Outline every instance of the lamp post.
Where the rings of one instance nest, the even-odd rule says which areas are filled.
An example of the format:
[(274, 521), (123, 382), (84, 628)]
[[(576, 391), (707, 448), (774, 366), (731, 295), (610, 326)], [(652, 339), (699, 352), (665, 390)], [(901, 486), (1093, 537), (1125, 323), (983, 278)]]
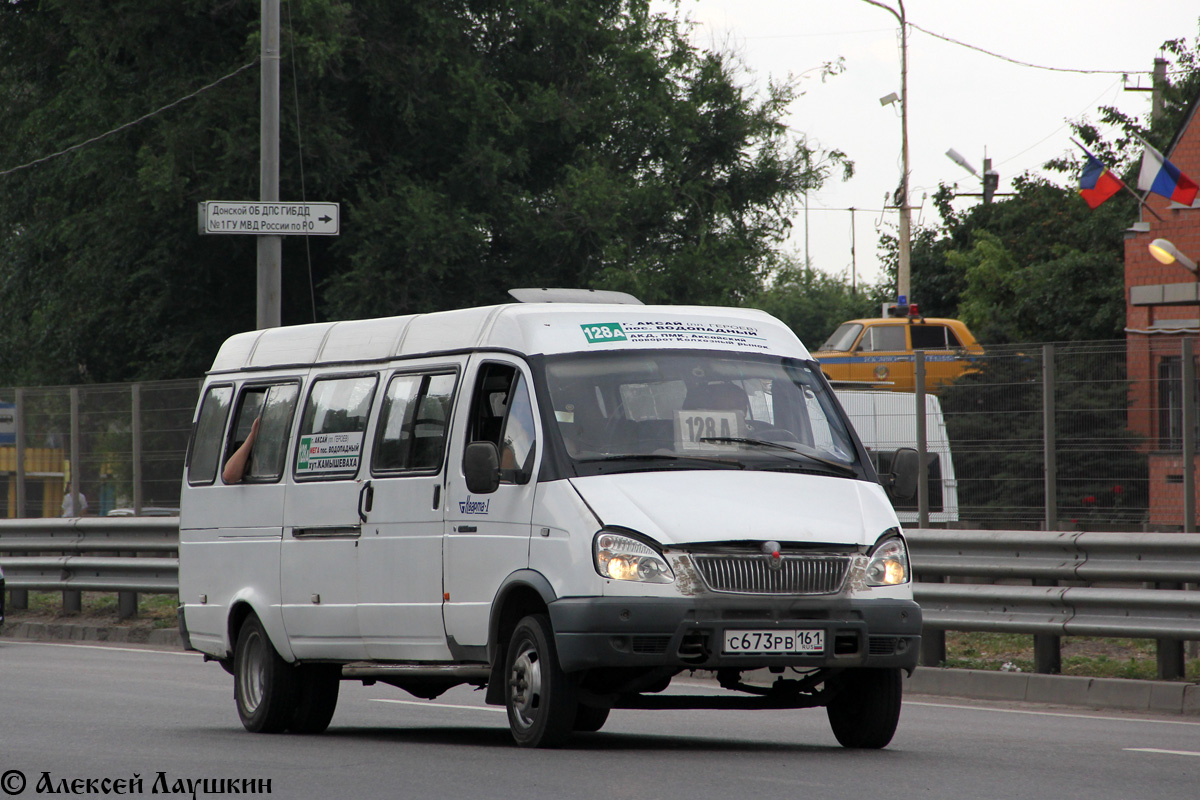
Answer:
[(1197, 273), (1197, 263), (1184, 254), (1169, 240), (1159, 238), (1152, 241), (1148, 246), (1149, 251), (1153, 258), (1164, 265), (1168, 265), (1177, 261), (1193, 272)]
[(869, 4), (886, 10), (896, 18), (900, 26), (901, 58), (901, 85), (902, 171), (901, 180), (895, 200), (900, 214), (897, 292), (899, 296), (910, 297), (910, 209), (908, 200), (909, 164), (907, 114), (907, 27), (903, 0), (897, 0), (899, 11), (877, 0), (863, 0)]

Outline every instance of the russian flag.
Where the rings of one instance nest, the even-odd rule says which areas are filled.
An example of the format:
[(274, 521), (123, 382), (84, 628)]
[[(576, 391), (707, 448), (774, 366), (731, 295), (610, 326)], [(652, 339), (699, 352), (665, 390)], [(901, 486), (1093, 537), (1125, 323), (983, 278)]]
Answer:
[(1144, 151), (1137, 188), (1158, 194), (1182, 205), (1191, 206), (1200, 188), (1197, 183), (1184, 174), (1153, 147), (1143, 141)]
[(1079, 193), (1091, 209), (1095, 209), (1121, 189), (1123, 184), (1108, 168), (1085, 149), (1087, 160), (1080, 177), (1080, 186)]

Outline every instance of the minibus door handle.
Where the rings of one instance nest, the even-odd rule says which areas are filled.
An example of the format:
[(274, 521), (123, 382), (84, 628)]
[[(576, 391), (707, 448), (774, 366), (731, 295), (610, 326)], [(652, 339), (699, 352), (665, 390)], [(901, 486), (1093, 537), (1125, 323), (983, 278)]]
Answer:
[(374, 491), (372, 482), (367, 480), (360, 491), (358, 506), (358, 516), (361, 522), (365, 523), (367, 520), (367, 514), (372, 510)]

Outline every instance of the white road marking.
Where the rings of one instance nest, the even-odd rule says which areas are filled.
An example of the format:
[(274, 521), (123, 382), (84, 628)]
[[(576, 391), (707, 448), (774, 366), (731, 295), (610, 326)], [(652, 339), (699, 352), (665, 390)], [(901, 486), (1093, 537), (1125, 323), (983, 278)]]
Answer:
[(1155, 748), (1124, 748), (1125, 751), (1130, 752), (1152, 753), (1156, 754), (1179, 755), (1183, 756), (1200, 757), (1200, 752), (1159, 749)]
[(1081, 719), (1126, 722), (1151, 723), (1192, 726), (1200, 726), (1200, 721), (1192, 721), (1156, 718), (1107, 716), (1088, 714), (1084, 708), (1078, 713), (1042, 711), (1038, 710), (1000, 708), (995, 707), (910, 701), (905, 700), (903, 705), (908, 705), (974, 711), (988, 711), (1001, 713)]
[(142, 648), (119, 647), (115, 645), (93, 644), (85, 644), (73, 642), (60, 642), (35, 640), (1, 639), (0, 644), (25, 645), (34, 645), (56, 647), (70, 647), (110, 651), (137, 653), (152, 653), (177, 656), (200, 658), (202, 654), (196, 652), (175, 650), (158, 649), (153, 645)]
[(478, 711), (485, 711), (502, 713), (506, 713), (506, 709), (502, 707), (490, 706), (476, 706), (439, 703), (428, 701), (415, 701), (380, 698), (372, 698), (372, 702), (377, 702), (418, 706), (428, 708), (445, 708)]

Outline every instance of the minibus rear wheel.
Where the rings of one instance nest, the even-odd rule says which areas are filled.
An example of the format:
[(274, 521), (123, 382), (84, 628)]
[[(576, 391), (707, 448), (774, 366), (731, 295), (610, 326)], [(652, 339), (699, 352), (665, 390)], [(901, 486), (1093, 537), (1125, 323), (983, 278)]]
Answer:
[(838, 677), (836, 693), (827, 706), (827, 715), (836, 738), (843, 747), (861, 749), (881, 749), (890, 742), (898, 725), (902, 696), (901, 669), (860, 668), (847, 670)]
[(288, 727), (291, 732), (301, 734), (318, 734), (326, 730), (335, 712), (339, 694), (341, 671), (340, 665), (320, 664), (306, 664), (295, 668), (296, 688), (296, 698), (295, 713)]
[(285, 730), (294, 718), (297, 698), (295, 669), (278, 655), (258, 617), (251, 613), (243, 623), (238, 635), (234, 657), (235, 697), (238, 713), (244, 727), (251, 732), (276, 733)]
[(550, 748), (561, 746), (573, 730), (579, 705), (577, 679), (564, 672), (559, 664), (550, 619), (544, 614), (533, 614), (523, 618), (515, 628), (507, 651), (504, 674), (506, 679), (505, 702), (512, 735), (519, 746)]

